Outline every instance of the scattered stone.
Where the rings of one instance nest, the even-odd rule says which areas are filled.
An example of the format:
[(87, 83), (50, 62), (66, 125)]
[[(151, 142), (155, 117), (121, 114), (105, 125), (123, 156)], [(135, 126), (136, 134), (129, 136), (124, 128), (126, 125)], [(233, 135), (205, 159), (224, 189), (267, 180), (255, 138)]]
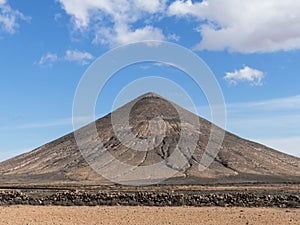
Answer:
[(270, 194), (242, 192), (224, 193), (205, 193), (201, 192), (197, 193), (193, 192), (160, 191), (156, 192), (155, 191), (115, 192), (111, 191), (103, 192), (70, 191), (56, 192), (55, 194), (49, 195), (45, 194), (36, 196), (31, 196), (19, 191), (0, 191), (0, 205), (55, 205), (70, 206), (74, 205), (79, 206), (114, 205), (135, 206), (139, 205), (144, 206), (211, 206), (232, 207), (236, 206), (243, 207), (268, 207), (291, 208), (300, 208), (300, 197), (298, 193), (294, 194), (284, 193), (270, 195)]

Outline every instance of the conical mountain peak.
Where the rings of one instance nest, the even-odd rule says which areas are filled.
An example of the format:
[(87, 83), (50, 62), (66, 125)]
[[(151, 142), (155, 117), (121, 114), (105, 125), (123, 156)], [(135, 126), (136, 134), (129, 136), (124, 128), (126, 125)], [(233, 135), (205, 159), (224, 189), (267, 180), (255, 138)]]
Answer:
[(160, 117), (164, 119), (168, 119), (179, 120), (179, 111), (182, 112), (187, 111), (182, 108), (171, 101), (163, 97), (156, 93), (152, 92), (147, 93), (142, 95), (121, 107), (117, 110), (113, 112), (116, 116), (114, 117), (121, 117), (128, 112), (130, 112), (130, 119), (139, 121), (143, 120), (147, 121), (152, 119), (156, 117)]
[(148, 92), (138, 97), (137, 99), (150, 98), (156, 98), (165, 99), (165, 98), (158, 94), (154, 92)]
[[(175, 176), (168, 179), (167, 184), (185, 184), (227, 183), (272, 182), (300, 182), (300, 159), (279, 152), (257, 143), (245, 140), (226, 131), (222, 148), (210, 166), (204, 171), (199, 171), (199, 166), (210, 136), (211, 123), (182, 108), (174, 103), (153, 92), (148, 92), (96, 121), (97, 134), (93, 135), (88, 125), (80, 129), (84, 135), (81, 140), (87, 144), (92, 154), (96, 149), (102, 152), (109, 152), (116, 160), (106, 162), (101, 169), (110, 171), (111, 163), (117, 160), (125, 164), (137, 167), (143, 167), (160, 163), (170, 170), (174, 171)], [(109, 182), (94, 171), (83, 157), (77, 145), (73, 132), (67, 135), (29, 152), (0, 163), (0, 182), (5, 183), (12, 181), (16, 183), (45, 183), (54, 182), (67, 183), (71, 181), (97, 183)], [(177, 149), (181, 152), (182, 157), (186, 157), (187, 164), (182, 168), (177, 167), (177, 161), (172, 160), (171, 156)], [(138, 143), (124, 142), (120, 139), (128, 131)], [(153, 147), (150, 151), (146, 148), (139, 152), (133, 146), (149, 142)], [(122, 120), (129, 111), (129, 130), (123, 129)], [(197, 118), (200, 122), (200, 128), (188, 120), (181, 121), (182, 114), (186, 118)], [(117, 124), (117, 128), (121, 128), (121, 136), (117, 136), (113, 128), (113, 124)], [(188, 133), (188, 137), (181, 141), (181, 132), (182, 128)], [(190, 140), (195, 136), (198, 140), (195, 149)], [(103, 161), (100, 153), (93, 161)], [(183, 148), (177, 148), (178, 143), (184, 143)], [(113, 123), (113, 115), (117, 118), (117, 123)], [(145, 175), (145, 179), (152, 180), (151, 176)], [(193, 154), (189, 149), (194, 149)], [(157, 171), (159, 176), (162, 171)]]

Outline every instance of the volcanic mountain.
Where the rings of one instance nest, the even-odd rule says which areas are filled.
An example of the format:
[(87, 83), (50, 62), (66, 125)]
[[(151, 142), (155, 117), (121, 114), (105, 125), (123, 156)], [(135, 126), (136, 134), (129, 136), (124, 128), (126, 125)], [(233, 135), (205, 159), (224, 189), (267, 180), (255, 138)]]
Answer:
[[(212, 162), (207, 169), (201, 169), (201, 161), (208, 143), (211, 130), (212, 123), (186, 110), (154, 93), (147, 93), (121, 107), (112, 113), (107, 115), (91, 124), (85, 126), (76, 131), (29, 152), (0, 163), (0, 183), (29, 184), (65, 184), (69, 183), (88, 184), (110, 184), (116, 179), (105, 179), (105, 171), (111, 170), (110, 175), (122, 177), (124, 174), (124, 179), (139, 179), (150, 180), (158, 177), (166, 171), (173, 176), (161, 182), (168, 184), (225, 184), (291, 182), (300, 183), (300, 159), (280, 152), (254, 142), (243, 139), (226, 131), (220, 152), (215, 157), (211, 156)], [(112, 168), (118, 165), (127, 165), (133, 171), (139, 168), (151, 168), (151, 171), (145, 169), (139, 176), (127, 176), (123, 168)], [(79, 148), (75, 138), (76, 134), (80, 134), (80, 142), (85, 144), (87, 150), (83, 155)], [(128, 112), (128, 124), (129, 130), (123, 128), (122, 121), (124, 112)], [(176, 158), (187, 162), (182, 163), (172, 159), (172, 155), (176, 153), (181, 156)], [(130, 131), (130, 140), (122, 138)], [(191, 121), (199, 120), (199, 126)], [(186, 132), (186, 136), (182, 137), (182, 130)], [(120, 130), (121, 134), (116, 135), (116, 130)], [(97, 132), (92, 132), (94, 124)], [(155, 169), (158, 164), (162, 169)]]

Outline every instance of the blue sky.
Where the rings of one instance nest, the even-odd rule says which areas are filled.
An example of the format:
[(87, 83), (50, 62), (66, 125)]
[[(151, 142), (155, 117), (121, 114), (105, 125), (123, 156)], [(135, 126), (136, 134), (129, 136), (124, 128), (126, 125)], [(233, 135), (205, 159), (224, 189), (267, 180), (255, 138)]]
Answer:
[[(95, 59), (111, 49), (120, 45), (143, 40), (163, 40), (176, 43), (192, 50), (204, 60), (214, 73), (224, 94), (227, 107), (227, 129), (245, 138), (254, 140), (293, 155), (300, 156), (300, 75), (300, 2), (296, 0), (277, 1), (267, 0), (240, 1), (236, 0), (176, 1), (154, 0), (150, 1), (134, 0), (129, 1), (117, 0), (54, 0), (32, 1), (0, 0), (0, 103), (0, 161), (40, 146), (73, 130), (71, 121), (73, 98), (78, 84), (85, 71)], [(103, 91), (106, 100), (96, 108), (97, 115), (104, 115), (110, 111), (111, 101), (124, 86), (135, 79), (155, 75), (171, 79), (184, 87), (199, 108), (205, 108), (205, 99), (197, 95), (192, 83), (179, 71), (171, 67), (145, 63), (127, 68), (114, 76)], [(209, 118), (209, 114), (204, 109), (199, 115)]]

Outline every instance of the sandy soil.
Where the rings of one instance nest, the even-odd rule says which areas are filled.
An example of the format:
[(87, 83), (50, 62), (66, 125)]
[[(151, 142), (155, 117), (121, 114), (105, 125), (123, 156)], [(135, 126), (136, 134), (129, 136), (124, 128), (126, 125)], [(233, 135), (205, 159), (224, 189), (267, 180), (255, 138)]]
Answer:
[(73, 207), (51, 206), (12, 206), (8, 207), (0, 207), (0, 224), (10, 224), (14, 225), (23, 224), (28, 224), (32, 225), (39, 224), (106, 224), (127, 224), (125, 225), (134, 224), (204, 224), (227, 225), (242, 224), (255, 225), (259, 224), (264, 225), (276, 225), (300, 224), (300, 209), (245, 208), (229, 208), (205, 207), (201, 208), (193, 207), (108, 207)]

